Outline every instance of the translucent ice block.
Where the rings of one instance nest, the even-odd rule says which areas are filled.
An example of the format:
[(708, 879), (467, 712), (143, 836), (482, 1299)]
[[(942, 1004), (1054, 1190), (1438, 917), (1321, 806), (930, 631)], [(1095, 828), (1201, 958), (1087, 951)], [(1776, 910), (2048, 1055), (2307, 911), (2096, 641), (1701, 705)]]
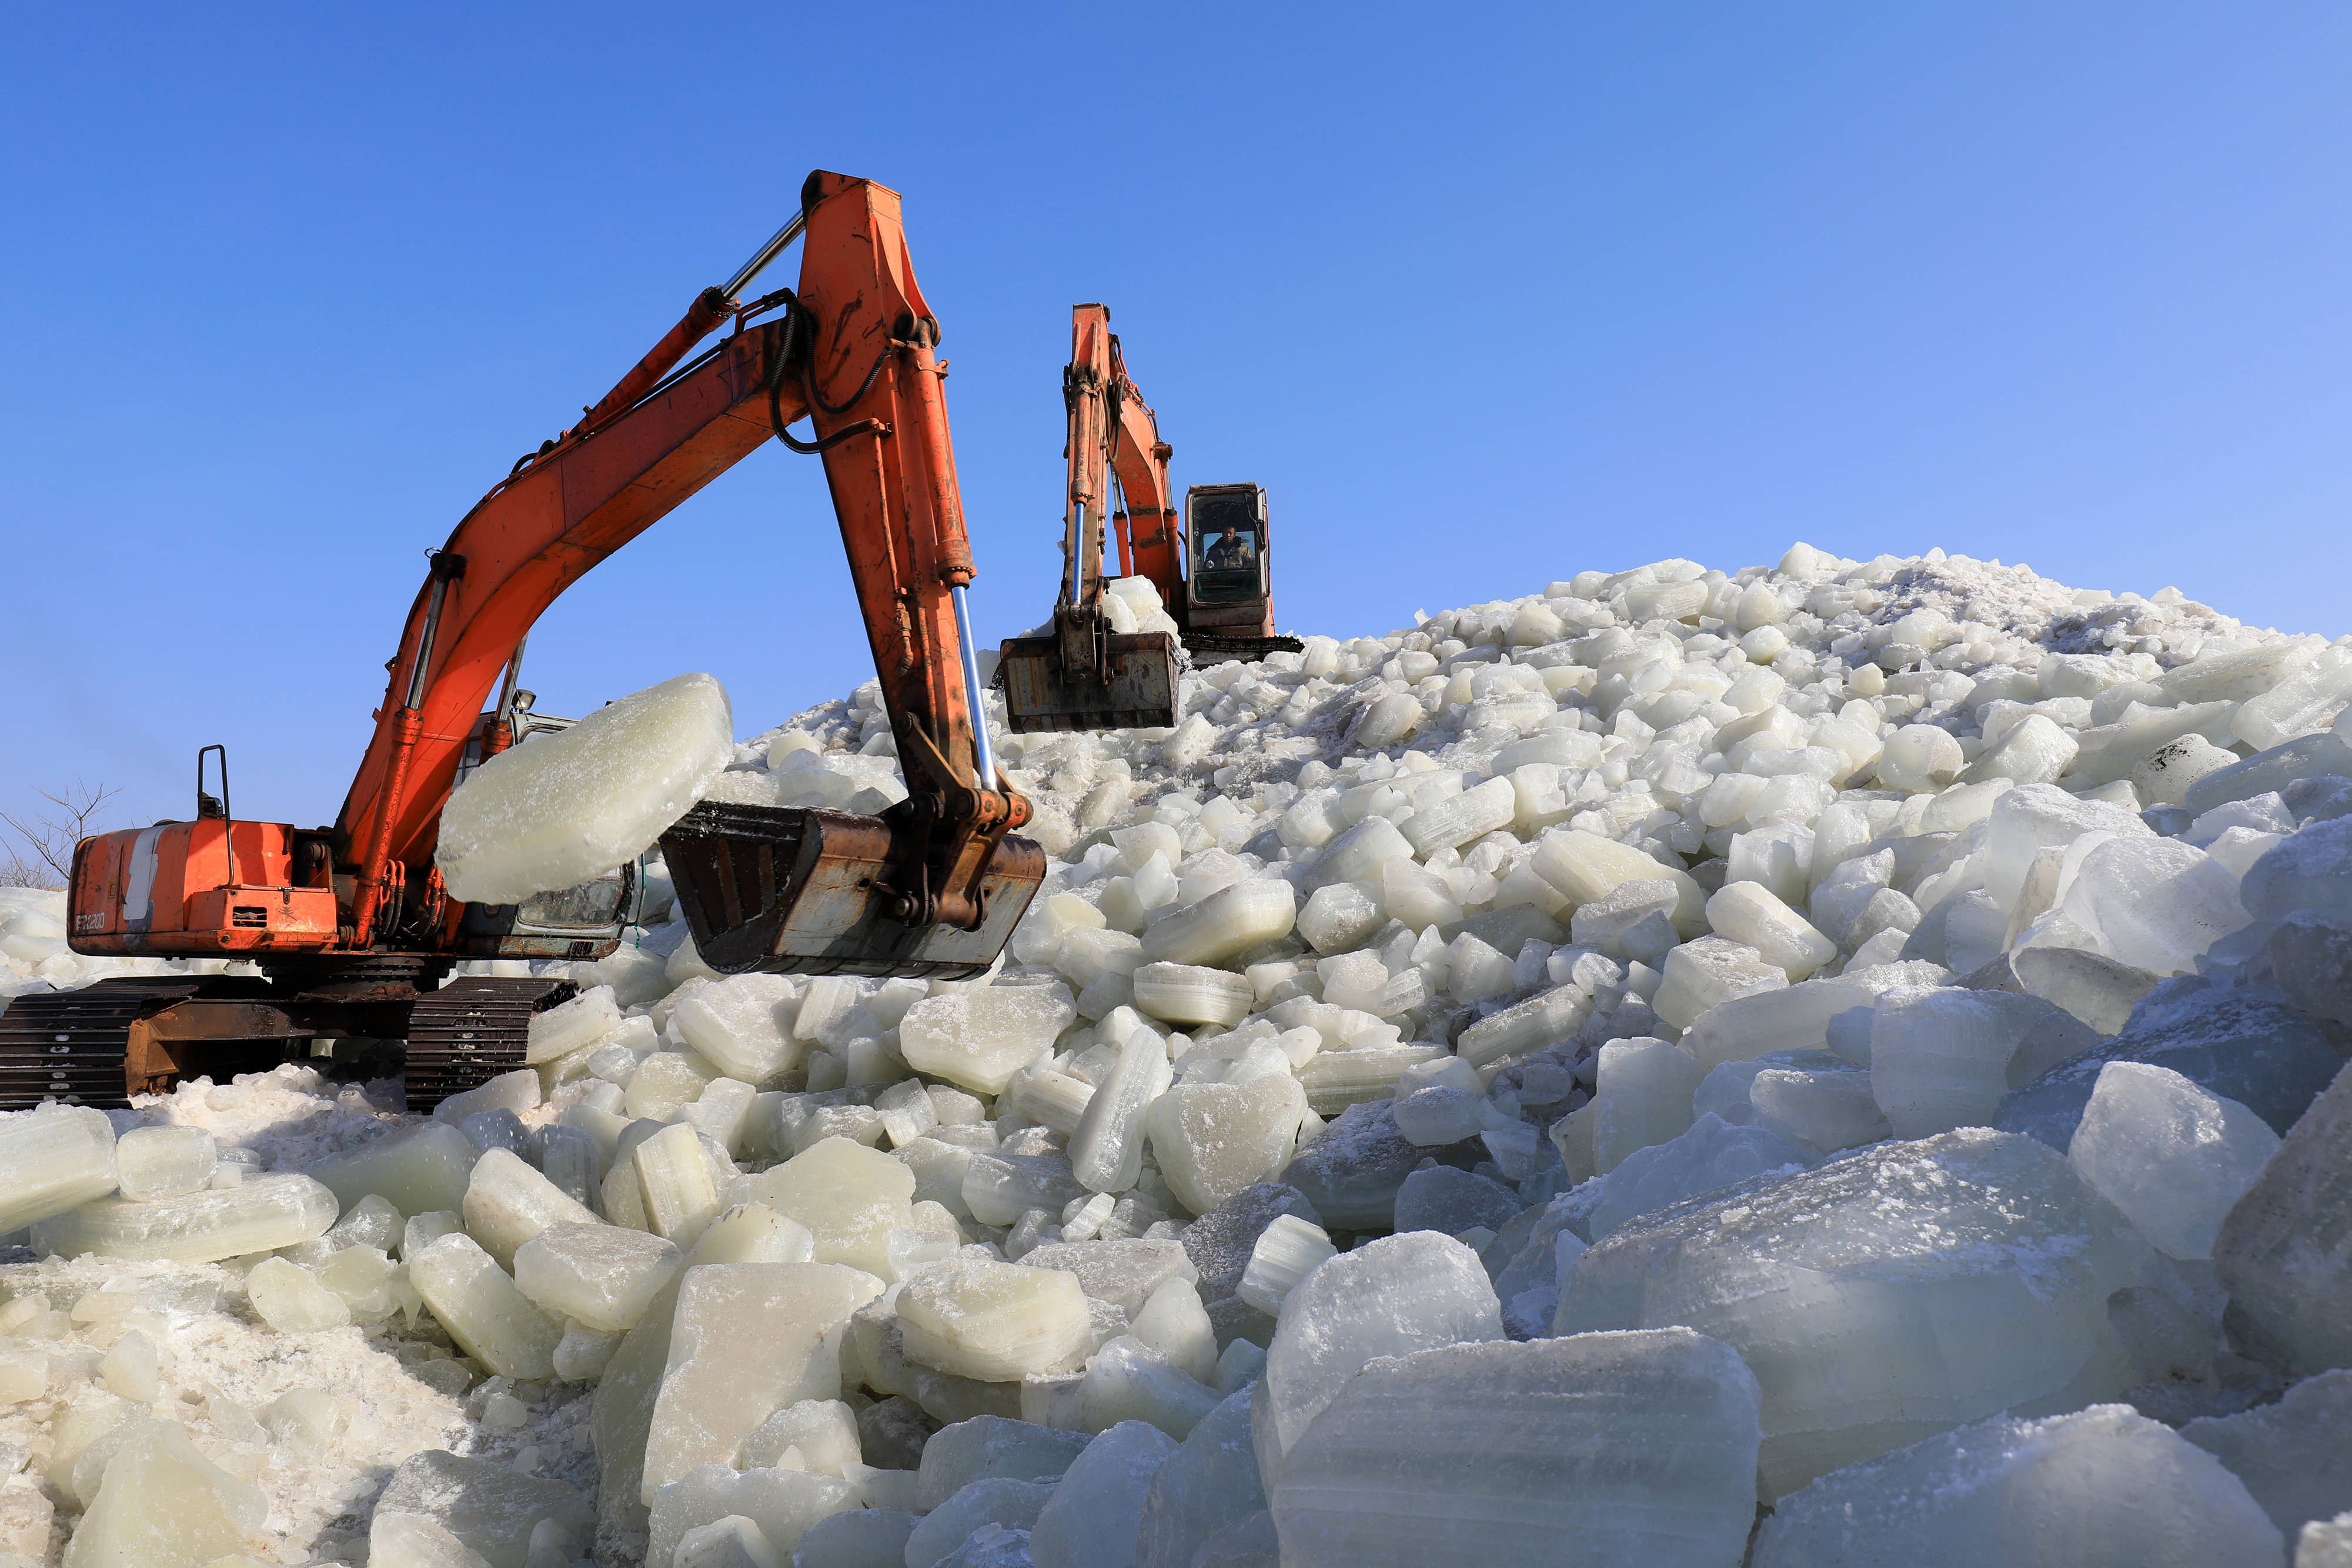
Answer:
[(815, 1261), (844, 1264), (879, 1275), (887, 1269), (887, 1238), (910, 1224), (915, 1175), (904, 1163), (845, 1139), (833, 1138), (819, 1142), (784, 1164), (735, 1182), (724, 1197), (731, 1204), (758, 1203), (806, 1228), (814, 1238)]
[(104, 1113), (87, 1108), (52, 1105), (0, 1118), (0, 1226), (12, 1230), (61, 1213), (113, 1191), (117, 1186), (116, 1137)]
[(213, 1134), (199, 1126), (136, 1127), (116, 1141), (116, 1166), (122, 1197), (141, 1200), (175, 1197), (209, 1187), (218, 1156)]
[(203, 1457), (176, 1421), (137, 1420), (105, 1467), (105, 1479), (66, 1546), (63, 1560), (68, 1568), (179, 1568), (243, 1552), (248, 1534), (260, 1529), (268, 1512), (268, 1498)]
[(1032, 1528), (1030, 1552), (1036, 1568), (1132, 1568), (1136, 1562), (1138, 1520), (1156, 1472), (1178, 1447), (1175, 1441), (1147, 1422), (1129, 1421), (1114, 1425), (1094, 1438), (1073, 1464)]
[(520, 1380), (543, 1379), (553, 1375), (552, 1353), (561, 1336), (556, 1325), (518, 1289), (513, 1281), (470, 1236), (457, 1233), (441, 1237), (407, 1262), (411, 1280), (435, 1317), (460, 1347), (498, 1375)]
[(1154, 1101), (1146, 1117), (1151, 1144), (1162, 1173), (1178, 1202), (1195, 1214), (1206, 1213), (1228, 1197), (1280, 1171), (1289, 1160), (1297, 1131), (1307, 1107), (1305, 1092), (1295, 1078), (1272, 1074), (1244, 1084), (1207, 1083), (1172, 1088)]
[(1918, 1142), (1879, 1144), (1798, 1176), (1767, 1176), (1633, 1221), (1582, 1254), (1567, 1278), (1554, 1332), (1685, 1325), (1733, 1344), (1755, 1372), (1763, 1392), (1761, 1472), (1768, 1496), (1779, 1496), (1829, 1470), (2006, 1407), (2097, 1384), (2116, 1350), (2105, 1315), (2107, 1296), (2134, 1280), (2146, 1246), (2057, 1154), (2026, 1137), (1967, 1128)]
[(114, 1197), (97, 1199), (35, 1227), (35, 1247), (41, 1251), (73, 1257), (93, 1252), (127, 1259), (201, 1262), (294, 1246), (322, 1235), (337, 1217), (334, 1194), (307, 1176), (283, 1173), (251, 1177), (236, 1188), (208, 1190), (142, 1203)]
[(1003, 1092), (1015, 1072), (1052, 1052), (1055, 1038), (1076, 1019), (1076, 1009), (1067, 992), (1058, 986), (989, 987), (930, 998), (911, 1007), (899, 1024), (900, 1049), (908, 1064), (921, 1072), (946, 1079), (967, 1090), (992, 1096)]
[(677, 1247), (659, 1237), (628, 1228), (592, 1223), (565, 1223), (550, 1226), (517, 1249), (514, 1260), (517, 1288), (551, 1317), (562, 1317), (604, 1333), (621, 1333), (635, 1326), (653, 1300), (677, 1276), (683, 1260)]
[(431, 1520), (498, 1568), (523, 1568), (530, 1543), (541, 1524), (550, 1521), (563, 1539), (583, 1546), (593, 1537), (594, 1512), (587, 1498), (560, 1481), (523, 1473), (496, 1460), (458, 1456), (431, 1448), (403, 1459), (374, 1507), (375, 1529), (404, 1516)]
[(455, 1125), (428, 1122), (386, 1136), (352, 1152), (321, 1157), (307, 1166), (307, 1174), (328, 1186), (346, 1208), (372, 1192), (388, 1201), (405, 1217), (460, 1209), (478, 1152)]
[(692, 1048), (731, 1078), (757, 1086), (781, 1072), (803, 1064), (809, 1041), (795, 1037), (793, 1029), (800, 989), (790, 977), (753, 974), (730, 977), (701, 988), (677, 1007), (671, 1017), (678, 1032)]
[(1206, 1024), (1229, 1027), (1245, 1018), (1255, 1005), (1255, 990), (1244, 977), (1209, 967), (1162, 962), (1143, 965), (1133, 972), (1134, 1006), (1150, 1016), (1181, 1025)]
[(1137, 1568), (1192, 1568), (1197, 1551), (1213, 1533), (1266, 1507), (1251, 1436), (1251, 1400), (1262, 1384), (1254, 1384), (1228, 1396), (1200, 1422), (1153, 1476), (1145, 1493), (1137, 1528)]
[(1087, 1435), (1001, 1416), (983, 1416), (945, 1426), (925, 1442), (915, 1490), (914, 1506), (925, 1511), (935, 1509), (971, 1482), (993, 1478), (1046, 1481), (1058, 1480), (1089, 1445)]
[(1147, 1114), (1152, 1103), (1170, 1087), (1172, 1077), (1164, 1045), (1156, 1034), (1139, 1024), (1130, 1030), (1108, 1075), (1100, 1081), (1067, 1145), (1067, 1154), (1074, 1177), (1091, 1191), (1119, 1194), (1133, 1186), (1140, 1176)]
[(1498, 1302), (1476, 1254), (1457, 1240), (1427, 1231), (1385, 1237), (1328, 1261), (1289, 1293), (1272, 1347), (1254, 1419), (1260, 1474), (1278, 1478), (1285, 1455), (1349, 1380), (1377, 1357), (1402, 1355), (1440, 1345), (1502, 1339)]
[(1288, 883), (1269, 878), (1255, 878), (1236, 883), (1154, 924), (1144, 935), (1142, 951), (1145, 961), (1167, 961), (1181, 965), (1217, 965), (1236, 955), (1286, 935), (1296, 923), (1297, 896)]
[(1290, 1215), (1278, 1215), (1259, 1235), (1234, 1293), (1270, 1317), (1278, 1317), (1285, 1298), (1317, 1268), (1339, 1252), (1322, 1228)]
[(2116, 1204), (2151, 1243), (2175, 1259), (2209, 1259), (2220, 1223), (2280, 1147), (2280, 1138), (2251, 1108), (2212, 1094), (2180, 1074), (2162, 1067), (2129, 1061), (2110, 1061), (2103, 1067), (2068, 1150), (2068, 1158), (2088, 1183)]
[(1430, 1563), (1528, 1564), (1562, 1561), (1562, 1544), (1573, 1542), (1572, 1561), (1738, 1568), (1754, 1520), (1759, 1393), (1755, 1379), (1730, 1347), (1686, 1330), (1675, 1329), (1446, 1346), (1376, 1363), (1343, 1386), (1286, 1455), (1271, 1503), (1286, 1568), (1412, 1568)]
[(648, 1431), (642, 1496), (649, 1504), (659, 1489), (704, 1463), (731, 1464), (741, 1442), (775, 1410), (804, 1399), (835, 1399), (841, 1392), (840, 1343), (852, 1313), (879, 1292), (880, 1281), (852, 1269), (825, 1264), (729, 1264), (697, 1267), (681, 1280), (666, 1373)]
[(638, 1178), (639, 1195), (652, 1232), (682, 1247), (691, 1247), (721, 1207), (709, 1161), (694, 1125), (679, 1122), (640, 1142), (632, 1155)]
[(256, 1312), (273, 1328), (283, 1333), (302, 1334), (339, 1327), (352, 1321), (350, 1303), (318, 1281), (310, 1272), (283, 1259), (270, 1258), (255, 1266), (247, 1275), (246, 1291)]
[(2294, 1124), (2256, 1180), (2225, 1218), (2212, 1250), (2218, 1280), (2232, 1299), (2232, 1337), (2250, 1354), (2298, 1377), (2352, 1364), (2352, 1319), (2343, 1308), (2352, 1291), (2352, 1067), (2347, 1067)]
[(731, 714), (723, 686), (709, 674), (684, 674), (605, 706), (561, 733), (542, 735), (485, 761), (450, 796), (442, 813), (436, 860), (452, 898), (490, 904), (514, 904), (537, 893), (575, 885), (643, 853), (694, 804), (733, 757)]
[(977, 1259), (959, 1259), (925, 1270), (906, 1287), (897, 1304), (908, 1357), (951, 1375), (999, 1383), (1073, 1365), (1095, 1343), (1085, 1297), (1074, 1274)]
[(516, 1249), (552, 1224), (595, 1224), (597, 1215), (562, 1191), (519, 1156), (504, 1149), (493, 1149), (482, 1155), (474, 1166), (461, 1207), (467, 1231), (503, 1269), (511, 1267)]

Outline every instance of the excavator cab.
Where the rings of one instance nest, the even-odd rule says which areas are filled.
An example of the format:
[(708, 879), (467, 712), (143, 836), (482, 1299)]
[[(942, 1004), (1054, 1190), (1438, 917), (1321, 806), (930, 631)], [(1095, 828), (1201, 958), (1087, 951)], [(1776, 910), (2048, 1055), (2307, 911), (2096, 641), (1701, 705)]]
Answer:
[(1271, 620), (1266, 499), (1264, 488), (1252, 483), (1190, 486), (1186, 496), (1186, 537), (1192, 546), (1183, 608), (1189, 630), (1202, 633), (1268, 638)]

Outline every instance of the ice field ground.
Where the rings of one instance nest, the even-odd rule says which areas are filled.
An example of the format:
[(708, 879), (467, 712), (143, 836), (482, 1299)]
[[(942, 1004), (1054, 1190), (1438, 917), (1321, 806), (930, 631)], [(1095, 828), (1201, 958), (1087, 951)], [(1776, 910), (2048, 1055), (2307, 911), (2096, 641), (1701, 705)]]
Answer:
[[(712, 974), (661, 897), (614, 956), (565, 969), (583, 992), (533, 1023), (529, 1066), (414, 1116), (396, 1081), (340, 1084), (299, 1063), (104, 1112), (55, 1104), (0, 1120), (0, 1564), (607, 1568), (1359, 1568), (1433, 1564), (1953, 1568), (2352, 1568), (2352, 643), (2250, 628), (2176, 591), (2114, 595), (1958, 556), (1847, 561), (1798, 544), (1772, 567), (1589, 571), (1396, 632), (1190, 672), (1173, 729), (996, 737), (1052, 867), (997, 973), (958, 984)], [(555, 885), (628, 854), (700, 797), (873, 812), (903, 793), (873, 686), (739, 743), (716, 682), (699, 675), (614, 704), (643, 758), (621, 776), (565, 772), (594, 720), (509, 754), (529, 789), (460, 789), (444, 871), (485, 889)], [(173, 966), (71, 955), (58, 894), (0, 889), (0, 998)]]

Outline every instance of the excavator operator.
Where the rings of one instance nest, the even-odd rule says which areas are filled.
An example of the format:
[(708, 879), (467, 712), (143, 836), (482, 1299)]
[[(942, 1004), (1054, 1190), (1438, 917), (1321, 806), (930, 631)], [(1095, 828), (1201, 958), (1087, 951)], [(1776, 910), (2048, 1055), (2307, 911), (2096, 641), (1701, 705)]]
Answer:
[(1208, 548), (1204, 556), (1204, 564), (1211, 569), (1248, 568), (1253, 562), (1252, 540), (1229, 525)]

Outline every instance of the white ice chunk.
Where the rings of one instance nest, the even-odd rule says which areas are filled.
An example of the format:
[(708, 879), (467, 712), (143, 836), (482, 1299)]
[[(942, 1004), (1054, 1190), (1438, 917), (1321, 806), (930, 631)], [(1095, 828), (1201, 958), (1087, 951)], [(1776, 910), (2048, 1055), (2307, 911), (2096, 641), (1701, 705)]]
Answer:
[(411, 1279), (433, 1314), (460, 1347), (497, 1375), (522, 1380), (547, 1378), (553, 1374), (552, 1353), (562, 1335), (556, 1326), (516, 1286), (512, 1281), (472, 1238), (461, 1232), (441, 1237), (407, 1261)]
[(691, 1047), (730, 1078), (757, 1086), (804, 1061), (808, 1042), (793, 1035), (793, 1025), (798, 1004), (798, 988), (788, 977), (750, 974), (730, 977), (700, 988), (677, 1007), (670, 1017), (677, 1033)]
[(2069, 1149), (2069, 1159), (2087, 1182), (2116, 1204), (2156, 1247), (2177, 1259), (2209, 1259), (2221, 1222), (2280, 1147), (2281, 1139), (2255, 1112), (2235, 1101), (2212, 1094), (2179, 1073), (2160, 1066), (2118, 1061), (2103, 1066)]
[(1213, 966), (1288, 934), (1297, 921), (1297, 894), (1287, 882), (1258, 877), (1235, 883), (1153, 924), (1143, 936), (1142, 954), (1147, 962), (1164, 961), (1181, 965)]
[(292, 1334), (310, 1333), (342, 1326), (352, 1320), (350, 1305), (343, 1298), (323, 1286), (311, 1273), (283, 1259), (268, 1258), (249, 1270), (245, 1282), (247, 1295), (257, 1313), (279, 1333)]
[(1148, 1113), (1153, 1103), (1169, 1089), (1173, 1077), (1162, 1041), (1148, 1029), (1137, 1024), (1128, 1035), (1108, 1076), (1100, 1081), (1068, 1143), (1067, 1153), (1073, 1176), (1083, 1186), (1097, 1193), (1122, 1193), (1134, 1186), (1140, 1174)]
[(1788, 987), (1790, 975), (1778, 965), (1767, 962), (1753, 946), (1712, 935), (1681, 945), (1666, 955), (1662, 969), (1663, 979), (1651, 1001), (1659, 1018), (1678, 1029), (1686, 1028), (1708, 1010), (1733, 999)]
[(461, 1206), (467, 1231), (503, 1269), (512, 1267), (516, 1249), (551, 1224), (591, 1225), (598, 1222), (596, 1214), (551, 1183), (544, 1175), (508, 1150), (495, 1148), (482, 1155), (475, 1166)]
[(845, 1138), (826, 1138), (777, 1167), (734, 1182), (725, 1197), (730, 1204), (759, 1204), (805, 1228), (813, 1238), (815, 1261), (844, 1264), (880, 1276), (888, 1269), (887, 1248), (890, 1234), (910, 1226), (916, 1177), (905, 1164)]
[(138, 1419), (106, 1465), (103, 1480), (64, 1549), (65, 1568), (179, 1568), (240, 1554), (270, 1511), (267, 1495), (235, 1478), (198, 1452), (184, 1428), (174, 1421)]
[(2124, 838), (2100, 844), (2084, 858), (2061, 906), (2067, 916), (2098, 936), (2107, 956), (2161, 976), (2187, 971), (2216, 942), (2246, 925), (2249, 918), (2237, 895), (2237, 879), (2205, 852), (2175, 840)]
[(487, 904), (514, 904), (536, 894), (575, 885), (641, 854), (691, 807), (733, 757), (732, 719), (725, 691), (715, 677), (685, 674), (604, 706), (564, 731), (541, 735), (487, 760), (453, 791), (442, 810), (436, 859), (451, 898)]
[(382, 1138), (348, 1154), (327, 1155), (310, 1164), (307, 1173), (329, 1187), (346, 1209), (371, 1193), (382, 1197), (405, 1217), (460, 1209), (478, 1155), (463, 1133), (454, 1126), (430, 1121)]

